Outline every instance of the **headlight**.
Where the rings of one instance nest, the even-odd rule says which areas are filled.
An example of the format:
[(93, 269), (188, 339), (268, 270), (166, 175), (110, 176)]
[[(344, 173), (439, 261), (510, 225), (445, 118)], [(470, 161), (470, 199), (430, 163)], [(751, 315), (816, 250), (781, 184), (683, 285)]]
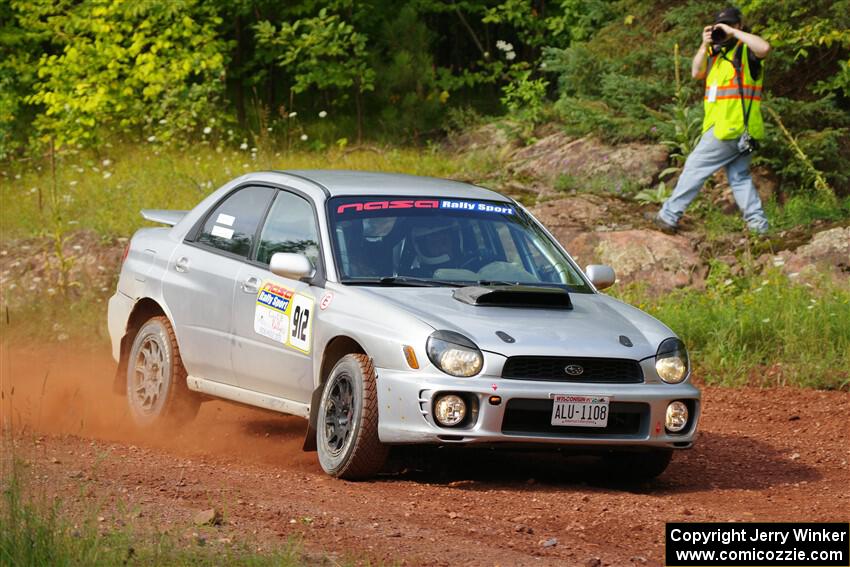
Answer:
[(428, 357), (435, 366), (444, 372), (453, 376), (468, 377), (479, 373), (483, 365), (483, 356), (477, 346), (466, 337), (458, 333), (451, 331), (440, 330), (433, 333), (428, 339), (426, 349)]
[(689, 368), (689, 364), (688, 355), (684, 344), (678, 338), (668, 338), (662, 342), (658, 349), (656, 356), (656, 370), (661, 379), (665, 382), (673, 384), (682, 382), (686, 378)]

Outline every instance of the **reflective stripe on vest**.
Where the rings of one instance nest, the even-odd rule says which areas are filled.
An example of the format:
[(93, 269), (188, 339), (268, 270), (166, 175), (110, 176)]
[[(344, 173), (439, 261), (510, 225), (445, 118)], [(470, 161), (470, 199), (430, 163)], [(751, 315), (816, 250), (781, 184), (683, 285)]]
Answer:
[(764, 69), (758, 79), (753, 79), (750, 73), (747, 46), (740, 44), (727, 53), (728, 60), (717, 54), (710, 59), (705, 86), (704, 104), (705, 114), (703, 125), (703, 134), (714, 126), (714, 135), (719, 139), (736, 139), (743, 133), (744, 123), (743, 112), (736, 74), (732, 60), (737, 49), (741, 46), (742, 83), (745, 103), (749, 110), (749, 119), (748, 128), (751, 135), (756, 138), (763, 138), (764, 128), (760, 107)]

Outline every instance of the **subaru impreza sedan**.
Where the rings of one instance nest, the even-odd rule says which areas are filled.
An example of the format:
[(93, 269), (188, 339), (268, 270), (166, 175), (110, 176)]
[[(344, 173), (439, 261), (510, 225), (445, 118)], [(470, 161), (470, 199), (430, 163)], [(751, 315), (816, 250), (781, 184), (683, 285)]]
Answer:
[(664, 471), (674, 450), (692, 447), (700, 411), (700, 393), (690, 382), (690, 365), (685, 346), (668, 327), (645, 313), (599, 292), (615, 282), (614, 271), (607, 266), (591, 265), (583, 272), (551, 234), (517, 201), (479, 186), (427, 177), (346, 171), (285, 171), (251, 173), (222, 186), (190, 211), (143, 210), (144, 218), (168, 226), (139, 229), (127, 246), (116, 291), (109, 301), (108, 325), (118, 369), (115, 382), (137, 426), (178, 426), (193, 417), (204, 399), (224, 399), (308, 419), (305, 450), (315, 450), (325, 472), (344, 479), (365, 479), (380, 472), (393, 445), (447, 445), (556, 450), (599, 455), (632, 480), (651, 478)]

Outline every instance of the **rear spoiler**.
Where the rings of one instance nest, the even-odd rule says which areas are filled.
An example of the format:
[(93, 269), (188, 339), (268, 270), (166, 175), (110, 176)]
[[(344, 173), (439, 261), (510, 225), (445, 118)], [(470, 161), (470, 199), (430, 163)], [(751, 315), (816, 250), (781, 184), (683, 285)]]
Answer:
[(147, 209), (144, 209), (140, 211), (144, 219), (150, 221), (172, 226), (178, 223), (190, 211), (182, 210)]

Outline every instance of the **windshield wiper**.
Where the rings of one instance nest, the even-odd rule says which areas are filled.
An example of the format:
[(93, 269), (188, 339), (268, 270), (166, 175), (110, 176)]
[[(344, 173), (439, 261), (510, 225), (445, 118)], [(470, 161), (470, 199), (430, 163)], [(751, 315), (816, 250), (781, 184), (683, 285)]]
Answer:
[(363, 285), (398, 286), (423, 287), (433, 287), (448, 286), (455, 287), (458, 285), (448, 281), (427, 279), (405, 276), (385, 276), (387, 277), (363, 278), (350, 278), (341, 280), (342, 284)]
[(478, 280), (475, 285), (482, 286), (509, 286), (520, 285), (519, 282), (514, 281), (498, 280)]

